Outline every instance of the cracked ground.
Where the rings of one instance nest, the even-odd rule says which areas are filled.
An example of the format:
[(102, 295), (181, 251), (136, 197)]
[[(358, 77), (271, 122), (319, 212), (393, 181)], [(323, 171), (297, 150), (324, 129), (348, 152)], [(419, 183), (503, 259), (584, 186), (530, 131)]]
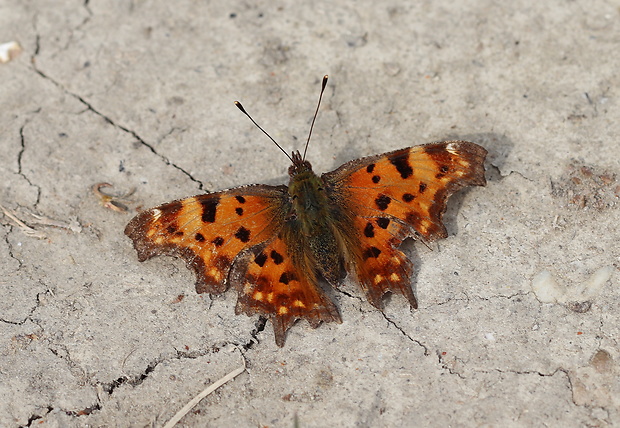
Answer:
[[(0, 426), (161, 426), (204, 388), (245, 363), (248, 370), (204, 399), (181, 422), (182, 426), (293, 427), (348, 426), (620, 426), (619, 265), (620, 183), (619, 10), (613, 2), (491, 2), (443, 1), (413, 5), (364, 1), (354, 3), (195, 2), (25, 1), (8, 0), (0, 4), (0, 44), (17, 40), (23, 52), (0, 66), (0, 149)], [(465, 139), (487, 148), (487, 187), (462, 191), (451, 198), (444, 220), (450, 237), (429, 245), (408, 241), (402, 246), (416, 267), (413, 284), (420, 308), (414, 312), (401, 296), (386, 296), (384, 313), (370, 306), (352, 280), (332, 294), (344, 322), (312, 328), (304, 321), (290, 328), (284, 349), (275, 345), (270, 322), (258, 317), (234, 316), (235, 292), (212, 297), (194, 293), (194, 276), (178, 258), (158, 257), (141, 264), (122, 230), (136, 212), (174, 199), (251, 183), (286, 184), (288, 161), (232, 104), (235, 99), (289, 152), (304, 144), (323, 74), (331, 75), (308, 153), (316, 172), (326, 172), (353, 158), (438, 140)]]

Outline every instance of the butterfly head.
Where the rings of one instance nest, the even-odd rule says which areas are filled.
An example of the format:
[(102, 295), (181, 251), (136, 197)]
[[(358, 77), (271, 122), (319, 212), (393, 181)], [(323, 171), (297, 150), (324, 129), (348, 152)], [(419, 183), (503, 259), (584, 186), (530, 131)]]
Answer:
[(289, 168), (289, 176), (292, 177), (296, 176), (303, 172), (309, 171), (312, 172), (312, 167), (309, 161), (304, 160), (299, 151), (293, 151), (291, 159), (293, 164)]

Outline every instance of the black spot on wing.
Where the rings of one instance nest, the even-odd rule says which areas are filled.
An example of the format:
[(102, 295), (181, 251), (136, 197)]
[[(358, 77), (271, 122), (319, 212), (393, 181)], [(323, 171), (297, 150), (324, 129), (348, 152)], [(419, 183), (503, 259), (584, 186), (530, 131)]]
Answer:
[(437, 173), (435, 176), (436, 179), (442, 179), (449, 171), (449, 167), (446, 165), (441, 165), (440, 168), (440, 173)]
[(224, 243), (224, 239), (221, 237), (216, 237), (212, 242), (216, 247), (220, 247)]
[(203, 209), (202, 215), (201, 217), (203, 222), (210, 223), (215, 222), (216, 216), (217, 206), (219, 205), (220, 197), (212, 197), (207, 199), (200, 201)]
[(273, 249), (270, 255), (275, 264), (277, 265), (281, 264), (284, 260), (283, 256), (281, 254), (274, 250)]
[(422, 193), (426, 190), (427, 186), (428, 185), (424, 183), (420, 183), (419, 188), (419, 192)]
[(287, 284), (290, 282), (291, 278), (290, 278), (288, 273), (287, 272), (283, 272), (279, 279), (279, 281), (280, 283)]
[(235, 210), (235, 211), (238, 216), (242, 216), (243, 214), (243, 208), (239, 207), (238, 206)]
[(413, 170), (409, 162), (409, 150), (404, 153), (400, 152), (394, 155), (389, 158), (390, 163), (395, 166), (397, 170), (400, 174), (403, 179), (409, 178), (413, 174)]
[(381, 250), (373, 246), (371, 246), (364, 251), (363, 254), (364, 259), (372, 258), (376, 258), (381, 254)]
[(376, 222), (379, 227), (386, 230), (390, 223), (390, 219), (386, 218), (377, 218)]
[(195, 240), (199, 242), (203, 242), (205, 241), (205, 237), (200, 233), (196, 233), (195, 236)]
[(246, 243), (250, 240), (251, 232), (251, 231), (242, 226), (235, 232), (235, 237), (241, 241), (241, 242)]
[(374, 175), (372, 178), (372, 182), (376, 184), (378, 184), (380, 182), (381, 178), (379, 175)]
[(375, 203), (377, 206), (379, 210), (384, 211), (386, 210), (391, 201), (391, 199), (389, 196), (381, 194), (380, 196), (375, 199)]
[(267, 255), (263, 252), (262, 252), (256, 256), (254, 260), (255, 263), (261, 267), (263, 267), (267, 260)]
[(372, 223), (368, 222), (364, 229), (364, 235), (369, 238), (371, 238), (375, 236), (374, 231), (374, 227)]
[(403, 201), (407, 203), (408, 203), (414, 200), (415, 199), (415, 195), (409, 193), (405, 193), (404, 195), (403, 193)]
[(235, 196), (235, 198), (238, 202), (242, 204), (246, 202), (245, 198), (242, 196), (239, 195)]
[(372, 173), (374, 171), (375, 165), (376, 164), (371, 164), (367, 166), (366, 170), (368, 173)]

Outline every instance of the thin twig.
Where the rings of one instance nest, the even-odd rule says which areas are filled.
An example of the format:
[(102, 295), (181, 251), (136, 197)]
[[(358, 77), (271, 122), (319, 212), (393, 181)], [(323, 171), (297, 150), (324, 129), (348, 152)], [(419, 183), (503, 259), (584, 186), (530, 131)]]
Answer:
[(15, 216), (12, 212), (0, 205), (0, 209), (4, 212), (4, 215), (13, 220), (24, 234), (28, 236), (35, 237), (41, 239), (45, 239), (46, 235), (39, 231), (27, 225)]
[(243, 366), (236, 369), (212, 384), (195, 397), (180, 410), (165, 424), (163, 428), (172, 428), (197, 404), (204, 398), (229, 381), (233, 379), (246, 370), (245, 361), (242, 354), (243, 362)]
[(45, 226), (49, 226), (69, 230), (75, 233), (81, 233), (82, 227), (76, 219), (73, 219), (68, 223), (52, 219), (45, 216), (40, 215), (30, 212), (26, 212), (35, 220), (31, 220), (31, 222)]
[(120, 201), (129, 201), (129, 197), (136, 191), (135, 187), (126, 193), (121, 195), (117, 195), (108, 193), (101, 190), (103, 188), (109, 187), (113, 187), (113, 185), (106, 183), (97, 183), (92, 186), (93, 193), (97, 196), (101, 203), (104, 207), (112, 210), (118, 212), (126, 212), (130, 209)]

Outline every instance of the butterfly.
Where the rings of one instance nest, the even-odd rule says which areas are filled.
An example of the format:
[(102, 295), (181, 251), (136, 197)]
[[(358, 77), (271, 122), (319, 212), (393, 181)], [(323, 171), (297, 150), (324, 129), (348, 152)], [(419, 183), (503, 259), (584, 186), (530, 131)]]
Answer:
[[(448, 236), (442, 218), (448, 197), (462, 187), (486, 185), (483, 166), (487, 152), (479, 145), (465, 141), (445, 141), (407, 148), (351, 161), (330, 172), (319, 175), (314, 173), (310, 163), (297, 150), (290, 155), (289, 184), (276, 186), (253, 184), (173, 201), (139, 213), (126, 225), (125, 234), (132, 239), (140, 262), (157, 255), (179, 256), (196, 272), (196, 292), (219, 294), (232, 287), (238, 292), (235, 314), (260, 315), (271, 320), (277, 346), (284, 346), (286, 331), (299, 319), (306, 319), (314, 329), (322, 322), (341, 322), (339, 311), (323, 287), (327, 284), (338, 289), (347, 275), (360, 285), (369, 303), (382, 310), (382, 297), (388, 292), (404, 295), (412, 308), (417, 309), (417, 301), (411, 286), (412, 263), (398, 248), (405, 238), (417, 238), (427, 242)], [(319, 104), (327, 81), (325, 75)], [(242, 105), (236, 105), (247, 115)]]

